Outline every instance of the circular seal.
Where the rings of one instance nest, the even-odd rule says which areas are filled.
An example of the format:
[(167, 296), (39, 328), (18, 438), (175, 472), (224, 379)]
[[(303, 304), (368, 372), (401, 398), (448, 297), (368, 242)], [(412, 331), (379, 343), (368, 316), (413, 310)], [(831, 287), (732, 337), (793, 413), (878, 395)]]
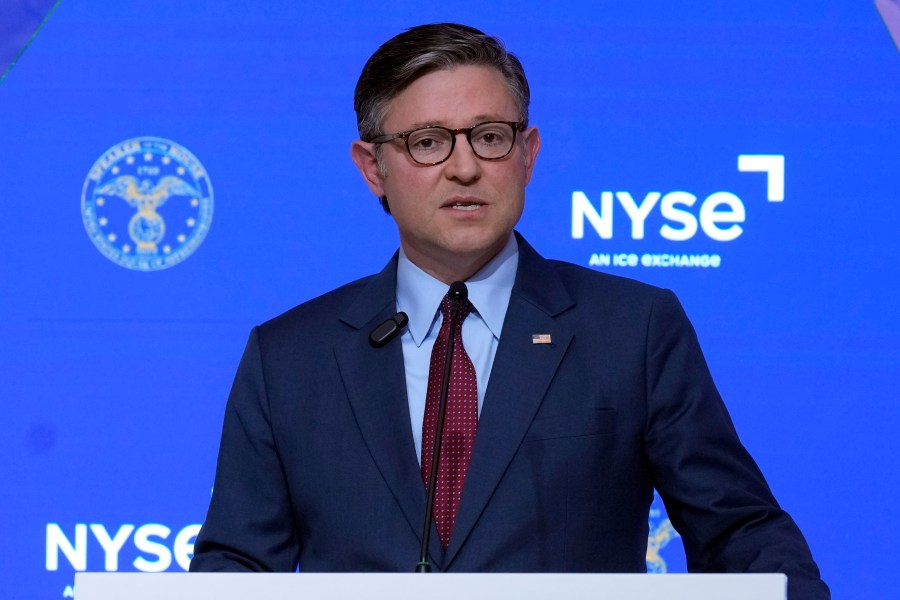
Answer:
[(193, 154), (183, 147), (169, 140), (155, 137), (139, 137), (122, 142), (109, 149), (95, 162), (86, 179), (82, 194), (82, 217), (88, 235), (101, 253), (116, 264), (133, 270), (148, 271), (165, 269), (183, 261), (199, 247), (209, 230), (213, 213), (213, 192), (206, 170)]

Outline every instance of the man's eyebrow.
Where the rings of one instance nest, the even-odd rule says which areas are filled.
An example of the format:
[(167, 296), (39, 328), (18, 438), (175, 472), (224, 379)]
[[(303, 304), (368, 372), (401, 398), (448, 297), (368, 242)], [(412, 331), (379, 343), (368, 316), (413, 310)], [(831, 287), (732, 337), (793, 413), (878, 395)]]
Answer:
[[(421, 121), (415, 123), (401, 130), (404, 131), (411, 131), (417, 129), (431, 127), (446, 127), (444, 128), (455, 129), (449, 126), (445, 120), (435, 119), (435, 120)], [(495, 114), (481, 114), (475, 116), (471, 119), (469, 127), (477, 125), (486, 122), (505, 121), (506, 119)]]
[(416, 129), (431, 127), (446, 127), (445, 122), (440, 120), (431, 120), (427, 121), (422, 121), (414, 123), (403, 131), (408, 131)]

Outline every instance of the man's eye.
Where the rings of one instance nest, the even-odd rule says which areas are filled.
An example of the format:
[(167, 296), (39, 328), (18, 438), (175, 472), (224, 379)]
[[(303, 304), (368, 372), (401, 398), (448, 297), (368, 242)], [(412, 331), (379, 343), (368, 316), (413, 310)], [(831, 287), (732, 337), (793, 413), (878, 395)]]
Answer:
[(508, 135), (504, 132), (500, 130), (489, 129), (484, 131), (479, 131), (472, 141), (480, 145), (491, 146), (502, 145), (507, 143)]
[(446, 142), (440, 135), (431, 133), (424, 133), (410, 137), (410, 149), (417, 152), (432, 152), (441, 148)]

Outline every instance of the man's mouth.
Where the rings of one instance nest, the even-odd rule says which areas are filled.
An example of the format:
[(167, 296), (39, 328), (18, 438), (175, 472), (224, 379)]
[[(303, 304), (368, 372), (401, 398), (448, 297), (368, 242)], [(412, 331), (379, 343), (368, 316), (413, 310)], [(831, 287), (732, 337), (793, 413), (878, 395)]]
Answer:
[(482, 206), (481, 204), (473, 203), (457, 202), (450, 205), (452, 209), (459, 210), (465, 210), (467, 211), (476, 210)]
[(473, 211), (481, 208), (485, 204), (476, 199), (468, 199), (465, 198), (461, 199), (456, 199), (445, 204), (445, 208), (450, 208), (456, 210), (469, 211)]

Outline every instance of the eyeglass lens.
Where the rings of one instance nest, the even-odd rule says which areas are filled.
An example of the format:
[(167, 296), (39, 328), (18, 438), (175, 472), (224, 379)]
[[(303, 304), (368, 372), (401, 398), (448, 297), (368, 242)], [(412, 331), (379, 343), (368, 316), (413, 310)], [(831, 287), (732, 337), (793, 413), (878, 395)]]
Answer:
[[(407, 143), (411, 157), (416, 161), (422, 163), (436, 163), (446, 160), (451, 154), (454, 144), (453, 133), (448, 129), (437, 127), (418, 129), (408, 135)], [(476, 155), (485, 159), (496, 159), (504, 157), (511, 149), (514, 139), (515, 132), (512, 126), (505, 123), (492, 122), (478, 125), (473, 129), (468, 137), (471, 147)]]

